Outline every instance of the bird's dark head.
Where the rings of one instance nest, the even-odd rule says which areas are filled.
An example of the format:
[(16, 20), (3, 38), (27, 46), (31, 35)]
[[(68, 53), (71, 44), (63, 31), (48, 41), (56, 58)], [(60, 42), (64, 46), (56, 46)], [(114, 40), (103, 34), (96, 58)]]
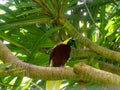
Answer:
[(68, 46), (74, 46), (76, 49), (76, 42), (75, 44), (76, 38), (70, 38), (68, 42), (67, 43)]

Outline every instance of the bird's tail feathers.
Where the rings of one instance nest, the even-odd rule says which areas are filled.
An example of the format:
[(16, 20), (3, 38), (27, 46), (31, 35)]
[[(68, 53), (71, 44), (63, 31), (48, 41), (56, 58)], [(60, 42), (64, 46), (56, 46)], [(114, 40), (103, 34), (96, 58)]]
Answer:
[(46, 90), (60, 90), (60, 87), (62, 80), (47, 80), (46, 83)]

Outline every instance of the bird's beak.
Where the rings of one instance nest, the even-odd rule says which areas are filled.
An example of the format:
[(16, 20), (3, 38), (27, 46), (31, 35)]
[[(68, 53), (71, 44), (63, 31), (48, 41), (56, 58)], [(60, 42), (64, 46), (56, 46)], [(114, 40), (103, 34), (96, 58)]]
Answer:
[(72, 40), (76, 41), (78, 39), (76, 38), (72, 38)]

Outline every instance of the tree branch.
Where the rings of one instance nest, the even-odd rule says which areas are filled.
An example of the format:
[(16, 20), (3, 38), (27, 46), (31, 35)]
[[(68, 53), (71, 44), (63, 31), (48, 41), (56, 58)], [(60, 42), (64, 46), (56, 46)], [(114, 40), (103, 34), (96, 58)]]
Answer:
[(74, 73), (72, 68), (62, 68), (48, 67), (44, 67), (32, 65), (21, 61), (11, 53), (11, 52), (0, 40), (0, 57), (2, 61), (3, 59), (3, 62), (7, 63), (11, 63), (12, 65), (10, 69), (19, 69), (22, 71), (20, 72), (13, 72), (9, 74), (20, 76), (27, 76), (32, 78), (43, 79), (66, 79), (64, 78), (69, 79), (77, 80), (78, 78), (78, 76)]
[[(119, 82), (120, 76), (116, 75), (115, 75), (111, 73), (96, 69), (83, 63), (78, 63), (80, 64), (76, 64), (74, 67), (75, 72), (85, 79), (85, 81), (89, 81), (100, 84), (107, 85), (118, 85), (119, 87), (120, 83), (120, 80)], [(85, 77), (86, 75), (86, 79)]]
[[(100, 84), (113, 85), (120, 85), (120, 76), (107, 72), (93, 68), (93, 67), (86, 65), (82, 63), (78, 64), (75, 65), (74, 68), (70, 68), (54, 67), (44, 67), (32, 65), (21, 61), (16, 57), (13, 55), (12, 54), (10, 50), (0, 41), (0, 56), (1, 60), (2, 60), (6, 63), (11, 63), (12, 65), (11, 67), (7, 68), (2, 72), (3, 74), (0, 73), (0, 76), (6, 75), (9, 74), (7, 75), (20, 76), (26, 76), (32, 78), (38, 79), (42, 79), (47, 80), (47, 79), (52, 80), (67, 79), (71, 80), (75, 80), (79, 81), (79, 80), (91, 82)], [(14, 70), (15, 68), (15, 72)]]
[(87, 58), (97, 56), (97, 54), (88, 48), (78, 49), (71, 48), (73, 49), (70, 51), (72, 51), (70, 56), (73, 57), (77, 57), (82, 58), (86, 57)]
[(68, 33), (73, 37), (79, 38), (78, 39), (78, 41), (83, 45), (84, 45), (89, 48), (94, 52), (97, 54), (98, 54), (109, 59), (110, 61), (112, 59), (120, 63), (120, 52), (114, 51), (101, 46), (100, 46), (93, 42), (89, 39), (83, 36), (82, 35), (82, 34), (77, 31), (69, 22), (70, 21), (63, 22), (66, 21), (61, 19), (60, 21), (62, 21), (60, 23), (64, 26), (65, 30), (68, 30)]
[(116, 66), (112, 65), (114, 64), (110, 64), (100, 61), (99, 60), (99, 65), (100, 69), (110, 72), (115, 74), (120, 75), (120, 67)]
[[(72, 49), (71, 57), (74, 57), (85, 58), (83, 57), (88, 58), (96, 56), (97, 58), (98, 55), (90, 50), (91, 49), (85, 48), (83, 49), (79, 49), (75, 50), (77, 49)], [(99, 63), (99, 68), (102, 70), (110, 72), (115, 74), (120, 75), (120, 67), (116, 66), (112, 64), (109, 64), (109, 63), (97, 60), (94, 60), (94, 64), (95, 62), (98, 63)], [(84, 62), (87, 64), (91, 64), (92, 62), (91, 63), (89, 62), (90, 63)]]

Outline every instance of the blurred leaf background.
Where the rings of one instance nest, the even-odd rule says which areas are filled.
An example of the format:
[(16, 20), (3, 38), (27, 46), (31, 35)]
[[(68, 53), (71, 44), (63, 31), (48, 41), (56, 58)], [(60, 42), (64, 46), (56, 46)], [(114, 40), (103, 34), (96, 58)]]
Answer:
[[(3, 43), (7, 45), (14, 55), (18, 57), (21, 60), (28, 63), (40, 66), (48, 66), (49, 55), (50, 49), (60, 42), (61, 42), (70, 36), (68, 34), (67, 36), (67, 31), (63, 30), (61, 25), (59, 25), (59, 18), (65, 17), (80, 33), (94, 42), (100, 45), (108, 48), (113, 50), (120, 51), (120, 1), (118, 0), (63, 0), (0, 0), (0, 38), (3, 42)], [(7, 77), (0, 77), (0, 89), (3, 90), (44, 90), (45, 88), (45, 81), (43, 80), (36, 80), (31, 78), (23, 77), (5, 76)], [(108, 60), (107, 59), (100, 57), (93, 57), (79, 58), (71, 57), (69, 63), (68, 61), (67, 66), (71, 67), (76, 63), (82, 61), (86, 62), (87, 61), (91, 61), (92, 63), (91, 65), (97, 68), (97, 64), (90, 60), (93, 59), (101, 60), (106, 62)], [(75, 81), (63, 80), (62, 90), (80, 90), (80, 86)], [(90, 83), (86, 83), (86, 88), (88, 88), (88, 90), (102, 90), (103, 88), (98, 85)], [(85, 47), (78, 43), (77, 41), (77, 48), (80, 49)], [(1, 65), (0, 68), (6, 67), (6, 64), (5, 66)], [(115, 65), (119, 65), (117, 62)], [(2, 60), (0, 63), (3, 64)], [(114, 62), (109, 62), (112, 63), (116, 63)]]

